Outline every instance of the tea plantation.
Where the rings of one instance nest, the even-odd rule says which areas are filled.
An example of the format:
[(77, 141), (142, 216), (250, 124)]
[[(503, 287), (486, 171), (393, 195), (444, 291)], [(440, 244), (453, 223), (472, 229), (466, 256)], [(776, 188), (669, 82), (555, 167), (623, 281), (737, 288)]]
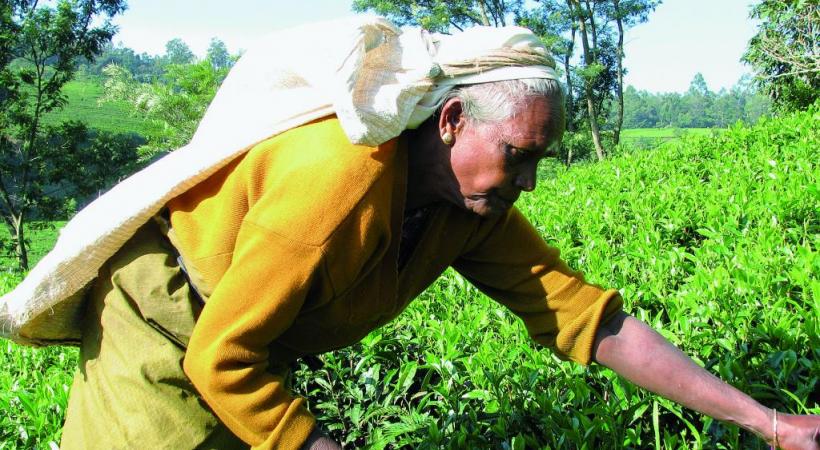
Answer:
[[(714, 135), (688, 135), (648, 151), (623, 148), (605, 162), (544, 168), (537, 191), (523, 197), (518, 205), (550, 244), (562, 249), (562, 257), (596, 283), (621, 289), (629, 312), (653, 326), (711, 371), (771, 407), (798, 413), (820, 413), (820, 138), (820, 111), (816, 109), (790, 116), (763, 120), (754, 127), (737, 126)], [(534, 348), (518, 319), (480, 293), (454, 272), (448, 272), (392, 323), (372, 333), (358, 345), (302, 363), (293, 376), (294, 389), (309, 398), (310, 407), (325, 429), (348, 448), (487, 448), (615, 449), (766, 448), (762, 441), (732, 426), (722, 424), (639, 390), (601, 366), (582, 367), (557, 360), (548, 350)], [(57, 443), (77, 353), (74, 349), (52, 348), (36, 351), (3, 341), (0, 359), (0, 448), (47, 448)], [(0, 280), (0, 293), (9, 290), (20, 277), (7, 271)]]

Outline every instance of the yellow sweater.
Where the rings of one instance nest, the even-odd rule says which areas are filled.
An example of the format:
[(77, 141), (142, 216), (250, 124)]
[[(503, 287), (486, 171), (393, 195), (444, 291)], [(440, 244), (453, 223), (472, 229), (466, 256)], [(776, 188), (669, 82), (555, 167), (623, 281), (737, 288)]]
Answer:
[(175, 243), (192, 273), (198, 274), (194, 282), (208, 299), (194, 329), (184, 363), (185, 371), (214, 412), (235, 434), (256, 448), (299, 448), (315, 424), (302, 399), (290, 396), (277, 369), (293, 359), (350, 345), (398, 315), (409, 303), (451, 265), (479, 288), (521, 317), (534, 340), (555, 350), (560, 356), (588, 364), (597, 326), (621, 308), (618, 292), (586, 284), (559, 259), (558, 251), (547, 246), (527, 220), (515, 208), (499, 219), (484, 219), (455, 207), (437, 204), (404, 269), (398, 274), (396, 265), (406, 192), (407, 150), (399, 138), (374, 148), (349, 144), (336, 119), (328, 117), (267, 140), (201, 184), (169, 203)]

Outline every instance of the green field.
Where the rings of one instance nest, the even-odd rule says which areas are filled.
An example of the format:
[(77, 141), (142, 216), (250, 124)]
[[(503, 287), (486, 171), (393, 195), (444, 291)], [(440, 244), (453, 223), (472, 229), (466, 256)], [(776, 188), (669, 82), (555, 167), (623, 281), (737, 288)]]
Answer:
[[(734, 127), (715, 135), (688, 134), (651, 150), (625, 150), (605, 162), (560, 166), (531, 194), (523, 197), (519, 206), (550, 244), (562, 249), (562, 257), (596, 283), (621, 289), (629, 312), (649, 323), (711, 371), (769, 406), (797, 413), (820, 413), (820, 171), (817, 160), (819, 111), (813, 111), (779, 119), (763, 120), (754, 127)], [(618, 448), (711, 449), (767, 448), (763, 442), (735, 427), (720, 423), (638, 390), (608, 370), (597, 366), (586, 368), (560, 361), (548, 351), (534, 348), (520, 322), (453, 272), (447, 272), (397, 319), (350, 348), (322, 355), (319, 367), (302, 366), (294, 374), (294, 390), (308, 397), (310, 408), (327, 430), (348, 448), (491, 448), (614, 449)], [(4, 342), (0, 378), (0, 448), (45, 448), (57, 441), (76, 353), (73, 349), (31, 350)], [(0, 272), (0, 292), (10, 289), (19, 278), (10, 272)]]
[(136, 133), (146, 137), (153, 135), (159, 131), (155, 125), (148, 123), (144, 120), (131, 114), (131, 106), (124, 102), (100, 103), (99, 100), (103, 93), (101, 82), (90, 78), (72, 80), (64, 86), (63, 91), (68, 101), (66, 108), (48, 114), (44, 118), (46, 124), (56, 124), (69, 120), (76, 120), (84, 122), (91, 127), (106, 131), (120, 133)]
[[(29, 243), (29, 251), (28, 256), (32, 266), (52, 248), (57, 238), (57, 231), (65, 223), (61, 221), (45, 222), (38, 222), (30, 223), (25, 229), (25, 235)], [(0, 271), (15, 267), (15, 258), (10, 252), (0, 253)], [(0, 243), (9, 242), (11, 238), (7, 227), (0, 227)]]
[(710, 128), (636, 128), (632, 129), (623, 129), (621, 136), (625, 138), (638, 138), (643, 137), (669, 139), (678, 138), (686, 134), (703, 135), (708, 134), (714, 130)]
[(702, 128), (636, 128), (632, 129), (624, 129), (621, 133), (621, 139), (624, 144), (634, 144), (640, 142), (656, 145), (662, 142), (679, 139), (684, 136), (689, 135), (694, 135), (699, 136), (722, 132), (722, 129)]

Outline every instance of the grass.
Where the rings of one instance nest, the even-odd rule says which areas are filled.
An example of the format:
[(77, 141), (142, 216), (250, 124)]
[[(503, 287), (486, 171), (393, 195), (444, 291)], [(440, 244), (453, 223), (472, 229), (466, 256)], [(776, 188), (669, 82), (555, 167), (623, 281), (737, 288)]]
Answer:
[(53, 112), (45, 116), (45, 123), (53, 125), (69, 120), (77, 120), (86, 123), (95, 128), (106, 131), (120, 133), (135, 133), (147, 137), (155, 134), (159, 131), (156, 126), (142, 119), (131, 114), (132, 107), (125, 102), (108, 102), (100, 104), (99, 100), (103, 94), (103, 88), (100, 82), (92, 78), (80, 78), (67, 83), (62, 90), (68, 100), (67, 107)]
[[(648, 151), (626, 149), (605, 162), (554, 167), (535, 192), (523, 197), (519, 206), (549, 243), (559, 248), (570, 265), (584, 270), (591, 282), (621, 288), (628, 311), (660, 331), (709, 370), (771, 407), (796, 413), (820, 413), (820, 178), (816, 150), (820, 141), (816, 126), (820, 113), (813, 111), (779, 119), (763, 120), (754, 127), (734, 127), (716, 135), (687, 135)], [(449, 270), (398, 318), (350, 348), (322, 355), (314, 365), (303, 361), (294, 374), (294, 389), (309, 399), (310, 408), (333, 437), (349, 448), (527, 448), (580, 449), (607, 448), (712, 449), (767, 448), (763, 442), (733, 426), (722, 424), (641, 391), (608, 370), (595, 366), (587, 368), (559, 361), (548, 350), (533, 348), (520, 321), (472, 287), (458, 274)], [(43, 448), (59, 440), (60, 422), (76, 352), (72, 349), (29, 350), (5, 342), (0, 403), (8, 411), (0, 422), (1, 448)], [(7, 271), (0, 280), (0, 292), (10, 289), (20, 277)]]

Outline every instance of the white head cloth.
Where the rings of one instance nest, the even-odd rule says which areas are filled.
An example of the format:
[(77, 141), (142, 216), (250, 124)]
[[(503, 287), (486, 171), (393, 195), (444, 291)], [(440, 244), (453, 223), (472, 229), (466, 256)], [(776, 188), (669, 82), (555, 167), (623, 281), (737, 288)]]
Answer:
[(399, 29), (381, 17), (361, 17), (309, 25), (273, 33), (239, 59), (212, 102), (190, 143), (120, 183), (85, 208), (64, 227), (55, 248), (41, 260), (22, 283), (0, 300), (0, 335), (32, 345), (78, 341), (82, 291), (97, 275), (99, 269), (145, 222), (173, 198), (189, 189), (259, 142), (286, 130), (335, 113), (352, 143), (378, 145), (419, 124), (431, 115), (440, 98), (456, 85), (520, 78), (556, 78), (553, 63), (542, 43), (528, 30), (516, 27), (499, 28), (477, 27), (452, 36), (433, 35), (416, 28)]

